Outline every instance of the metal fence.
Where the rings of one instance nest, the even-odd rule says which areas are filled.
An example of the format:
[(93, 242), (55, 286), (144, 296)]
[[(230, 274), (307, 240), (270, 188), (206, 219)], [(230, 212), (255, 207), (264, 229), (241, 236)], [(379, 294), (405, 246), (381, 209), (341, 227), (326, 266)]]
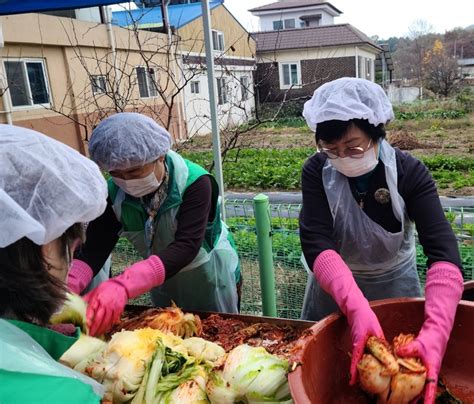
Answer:
[[(297, 204), (270, 204), (270, 211), (272, 226), (273, 258), (274, 262), (276, 294), (277, 316), (285, 318), (299, 318), (302, 306), (307, 277), (306, 273), (300, 260), (301, 252), (298, 230), (298, 217), (301, 205)], [(243, 280), (241, 309), (243, 313), (254, 314), (262, 314), (262, 309), (257, 242), (252, 199), (240, 200), (226, 200), (226, 221), (233, 233), (241, 261)], [(474, 208), (455, 207), (445, 209), (446, 215), (452, 226), (457, 238), (463, 263), (465, 281), (474, 279), (474, 261), (473, 228)], [(121, 240), (113, 253), (113, 264), (114, 272), (134, 262), (140, 258), (128, 242)], [(426, 272), (426, 258), (423, 253), (421, 246), (417, 241), (417, 266), (421, 280), (424, 284)], [(150, 303), (146, 295), (138, 303)]]

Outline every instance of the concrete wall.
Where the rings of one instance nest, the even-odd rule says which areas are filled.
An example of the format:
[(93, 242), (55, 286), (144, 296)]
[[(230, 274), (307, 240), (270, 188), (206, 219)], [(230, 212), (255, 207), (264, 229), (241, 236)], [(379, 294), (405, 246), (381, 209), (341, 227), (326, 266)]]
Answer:
[(398, 87), (392, 84), (390, 84), (387, 89), (387, 94), (392, 104), (397, 105), (405, 103), (410, 103), (418, 99), (419, 93), (419, 87)]

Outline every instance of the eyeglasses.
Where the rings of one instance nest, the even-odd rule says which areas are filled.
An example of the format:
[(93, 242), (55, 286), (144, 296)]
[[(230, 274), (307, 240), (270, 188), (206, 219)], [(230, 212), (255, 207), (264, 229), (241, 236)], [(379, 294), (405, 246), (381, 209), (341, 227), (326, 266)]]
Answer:
[[(367, 150), (369, 150), (372, 145), (372, 139), (370, 139), (369, 143), (365, 149), (361, 147), (354, 147), (346, 148), (343, 153), (344, 153), (345, 158), (346, 157), (357, 159), (362, 158), (364, 154)], [(321, 152), (326, 154), (329, 159), (335, 159), (340, 158), (339, 153), (335, 153), (333, 152), (329, 149), (321, 147), (318, 146), (318, 150)]]

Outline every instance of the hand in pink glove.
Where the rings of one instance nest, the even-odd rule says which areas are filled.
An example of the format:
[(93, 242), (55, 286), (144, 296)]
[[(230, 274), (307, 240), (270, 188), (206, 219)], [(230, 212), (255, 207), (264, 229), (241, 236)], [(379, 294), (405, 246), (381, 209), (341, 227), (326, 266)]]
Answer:
[(461, 272), (457, 266), (447, 262), (435, 262), (428, 271), (425, 289), (425, 319), (421, 330), (415, 340), (397, 350), (396, 355), (410, 357), (420, 357), (427, 370), (427, 384), (425, 389), (424, 404), (431, 404), (435, 402), (438, 377), (442, 361), (453, 325), (457, 307), (463, 293), (463, 280)]
[(83, 297), (88, 304), (87, 315), (87, 321), (89, 328), (90, 335), (94, 336), (104, 334), (114, 323), (118, 322), (128, 300), (142, 294), (156, 286), (163, 284), (165, 279), (165, 269), (160, 257), (153, 255), (146, 259), (138, 262), (127, 269), (120, 275), (103, 283)]
[(74, 293), (79, 294), (87, 287), (93, 278), (93, 270), (88, 264), (83, 261), (77, 259), (73, 259), (71, 267), (68, 274), (67, 283), (69, 290)]
[(313, 266), (313, 271), (317, 280), (325, 292), (329, 294), (335, 301), (338, 305), (340, 309), (346, 316), (351, 329), (351, 333), (353, 348), (350, 371), (351, 378), (350, 381), (351, 385), (355, 384), (357, 379), (357, 364), (361, 359), (364, 352), (366, 342), (369, 336), (376, 336), (380, 338), (385, 338), (378, 320), (375, 314), (370, 307), (368, 302), (357, 285), (351, 271), (337, 252), (333, 250), (324, 250), (316, 259)]

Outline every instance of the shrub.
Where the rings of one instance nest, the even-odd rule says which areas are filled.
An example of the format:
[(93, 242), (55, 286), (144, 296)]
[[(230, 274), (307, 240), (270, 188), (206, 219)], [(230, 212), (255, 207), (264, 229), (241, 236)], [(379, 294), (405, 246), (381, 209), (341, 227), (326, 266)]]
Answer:
[(443, 119), (443, 120), (450, 119), (457, 119), (462, 118), (466, 116), (466, 111), (462, 110), (448, 110), (436, 109), (438, 110), (420, 111), (405, 111), (407, 112), (399, 111), (395, 111), (395, 118), (401, 120), (420, 120), (432, 118)]

